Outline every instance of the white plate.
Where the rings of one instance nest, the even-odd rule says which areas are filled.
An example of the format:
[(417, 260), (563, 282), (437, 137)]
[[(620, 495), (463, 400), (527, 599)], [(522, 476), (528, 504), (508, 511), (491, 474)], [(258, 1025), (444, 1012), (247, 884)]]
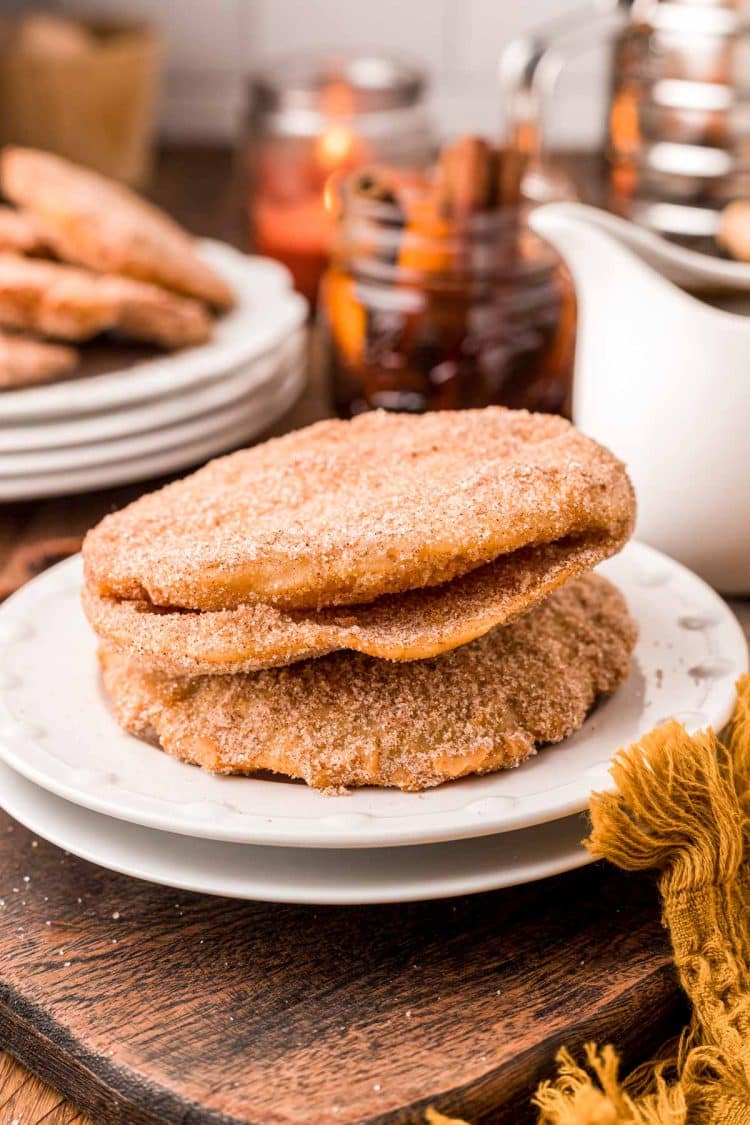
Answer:
[(115, 461), (100, 465), (46, 474), (36, 474), (18, 478), (0, 478), (0, 501), (12, 501), (66, 495), (149, 479), (201, 464), (210, 458), (249, 442), (271, 426), (298, 398), (304, 386), (304, 374), (300, 368), (294, 366), (279, 387), (263, 393), (247, 416), (189, 445), (181, 445), (138, 458)]
[(277, 263), (265, 258), (247, 256), (221, 242), (203, 241), (200, 245), (202, 257), (233, 287), (237, 300), (235, 308), (218, 319), (213, 339), (205, 344), (104, 374), (3, 393), (0, 397), (0, 418), (3, 423), (19, 419), (57, 418), (106, 410), (175, 392), (217, 379), (271, 350), (305, 323), (308, 309), (305, 299), (290, 289), (288, 272)]
[(262, 847), (194, 839), (132, 825), (73, 805), (35, 786), (0, 763), (0, 806), (33, 832), (72, 853), (108, 869), (174, 888), (242, 899), (318, 905), (349, 905), (415, 901), (475, 893), (531, 882), (584, 865), (592, 860), (579, 841), (588, 833), (586, 817), (577, 816), (517, 832), (445, 844), (352, 851)]
[(747, 669), (747, 648), (741, 628), (724, 602), (699, 578), (653, 549), (633, 543), (601, 569), (622, 589), (640, 629), (634, 669), (627, 682), (592, 714), (579, 732), (558, 746), (547, 748), (516, 770), (458, 781), (418, 794), (367, 788), (336, 798), (288, 781), (216, 776), (177, 761), (122, 732), (111, 717), (99, 684), (94, 639), (79, 607), (80, 558), (68, 559), (28, 584), (0, 607), (0, 757), (30, 780), (75, 803), (137, 824), (198, 837), (257, 844), (344, 848), (424, 844), (509, 831), (568, 816), (586, 808), (591, 790), (607, 787), (610, 755), (674, 714), (692, 730), (725, 724), (733, 708), (735, 679)]
[(0, 454), (53, 449), (112, 440), (132, 434), (151, 431), (224, 407), (253, 392), (264, 388), (277, 373), (280, 364), (297, 352), (300, 340), (306, 340), (306, 332), (299, 330), (273, 350), (210, 382), (202, 383), (174, 394), (168, 393), (133, 406), (67, 418), (61, 421), (46, 417), (31, 423), (23, 422), (4, 424), (0, 419)]
[(124, 461), (132, 461), (160, 452), (182, 447), (186, 449), (200, 441), (251, 418), (254, 412), (263, 411), (267, 403), (283, 394), (284, 388), (290, 383), (299, 386), (306, 344), (303, 336), (298, 335), (296, 354), (278, 365), (273, 379), (268, 379), (259, 387), (254, 387), (240, 399), (214, 411), (202, 411), (181, 422), (142, 432), (135, 432), (115, 439), (48, 450), (31, 450), (0, 455), (0, 480), (77, 470)]

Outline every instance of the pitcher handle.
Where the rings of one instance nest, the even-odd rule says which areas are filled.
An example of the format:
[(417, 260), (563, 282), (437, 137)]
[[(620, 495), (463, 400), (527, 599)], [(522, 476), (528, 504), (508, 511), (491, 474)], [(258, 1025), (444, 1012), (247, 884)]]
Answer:
[(511, 41), (502, 51), (499, 62), (499, 85), (507, 111), (506, 140), (509, 146), (527, 154), (534, 163), (541, 157), (545, 146), (545, 116), (561, 71), (572, 58), (621, 29), (632, 19), (636, 11), (650, 5), (651, 0), (594, 0), (585, 7), (569, 13), (548, 24), (539, 31)]

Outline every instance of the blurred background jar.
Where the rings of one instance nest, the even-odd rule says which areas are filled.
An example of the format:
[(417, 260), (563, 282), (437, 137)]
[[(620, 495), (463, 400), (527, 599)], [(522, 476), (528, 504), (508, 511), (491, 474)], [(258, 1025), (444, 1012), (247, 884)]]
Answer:
[[(506, 196), (456, 208), (431, 178), (377, 169), (351, 177), (343, 191), (341, 220), (331, 264), (322, 281), (319, 306), (322, 352), (337, 412), (345, 418), (375, 408), (416, 412), (497, 404), (553, 412), (567, 412), (575, 332), (575, 308), (572, 287), (554, 252), (531, 232), (527, 224), (528, 204), (519, 197), (517, 182)], [(442, 153), (445, 157), (485, 142), (467, 138)], [(456, 168), (457, 192), (471, 192), (464, 169)]]
[(336, 225), (332, 210), (332, 186), (338, 177), (378, 160), (418, 167), (432, 156), (433, 140), (429, 119), (424, 104), (425, 80), (421, 69), (388, 54), (334, 55), (304, 54), (276, 61), (255, 76), (250, 87), (249, 128), (246, 142), (250, 177), (249, 215), (253, 245), (258, 252), (277, 258), (291, 269), (297, 288), (314, 301), (320, 277), (327, 264)]
[(160, 31), (154, 25), (97, 19), (85, 21), (56, 12), (39, 11), (30, 5), (13, 19), (6, 9), (15, 5), (0, 5), (0, 145), (11, 143), (46, 149), (138, 187), (148, 181), (154, 153), (157, 106), (161, 87), (163, 46)]
[(684, 238), (708, 238), (716, 233), (717, 212), (731, 200), (750, 194), (750, 46), (748, 9), (735, 0), (663, 0), (658, 3), (633, 5), (631, 23), (615, 39), (613, 78), (608, 140), (613, 208), (655, 229)]
[(612, 209), (663, 234), (714, 252), (719, 213), (729, 201), (750, 194), (750, 11), (745, 0), (592, 0), (589, 6), (507, 46), (502, 55), (500, 69), (505, 98), (510, 109), (510, 137), (532, 156), (554, 145), (554, 130), (548, 128), (559, 78), (573, 68), (581, 68), (593, 50), (607, 51), (610, 77), (603, 150), (607, 169), (602, 201)]

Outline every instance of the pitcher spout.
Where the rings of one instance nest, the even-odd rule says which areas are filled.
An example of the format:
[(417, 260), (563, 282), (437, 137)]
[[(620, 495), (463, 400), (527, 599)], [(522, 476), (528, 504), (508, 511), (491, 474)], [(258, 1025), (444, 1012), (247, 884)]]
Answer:
[(589, 295), (606, 286), (611, 296), (613, 287), (633, 283), (632, 273), (647, 274), (654, 270), (654, 263), (644, 261), (623, 235), (622, 228), (632, 225), (589, 206), (572, 202), (556, 202), (537, 207), (530, 215), (529, 224), (536, 233), (555, 248), (567, 265), (574, 279), (580, 300), (586, 301)]
[(600, 209), (574, 202), (556, 202), (539, 207), (531, 213), (529, 222), (532, 228), (555, 247), (569, 264), (574, 275), (595, 260), (594, 245), (603, 253), (605, 242), (609, 242), (609, 252), (619, 252), (621, 261), (631, 256), (648, 271), (681, 288), (696, 291), (717, 289), (744, 294), (750, 293), (750, 264), (739, 262), (731, 262), (669, 242), (646, 228)]

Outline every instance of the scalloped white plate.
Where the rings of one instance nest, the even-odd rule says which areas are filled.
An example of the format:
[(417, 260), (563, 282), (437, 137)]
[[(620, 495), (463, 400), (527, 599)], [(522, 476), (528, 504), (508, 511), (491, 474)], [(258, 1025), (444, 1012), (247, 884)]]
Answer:
[(74, 805), (36, 786), (0, 763), (0, 806), (37, 835), (78, 856), (110, 870), (179, 889), (251, 900), (317, 905), (357, 905), (415, 901), (483, 892), (527, 883), (577, 868), (592, 860), (580, 843), (589, 830), (586, 818), (578, 816), (524, 830), (484, 838), (413, 847), (350, 850), (271, 848), (194, 839), (133, 825)]
[[(247, 407), (227, 410), (219, 423), (208, 417), (201, 420), (192, 441), (172, 443), (166, 431), (157, 434), (156, 450), (83, 467), (73, 466), (49, 472), (16, 477), (0, 477), (0, 501), (13, 501), (73, 494), (152, 478), (182, 469), (196, 467), (210, 458), (248, 443), (266, 430), (292, 406), (304, 388), (305, 374), (299, 365), (292, 365), (275, 386), (262, 389)], [(145, 435), (151, 445), (152, 435)]]
[(124, 461), (132, 461), (178, 447), (187, 449), (196, 443), (265, 412), (267, 404), (284, 397), (285, 389), (291, 385), (299, 391), (302, 382), (306, 342), (305, 333), (296, 333), (296, 347), (284, 360), (277, 356), (274, 377), (253, 388), (238, 400), (213, 411), (202, 410), (172, 425), (132, 432), (118, 438), (46, 450), (31, 450), (0, 455), (0, 481), (43, 474), (56, 474)]
[(566, 817), (587, 807), (590, 791), (607, 787), (610, 755), (672, 715), (692, 729), (725, 724), (734, 704), (736, 678), (747, 669), (747, 647), (741, 628), (724, 601), (697, 576), (652, 548), (634, 542), (600, 569), (620, 587), (641, 630), (633, 671), (627, 682), (589, 717), (581, 730), (560, 745), (547, 748), (516, 770), (450, 783), (417, 795), (372, 788), (333, 798), (291, 781), (215, 776), (179, 762), (122, 732), (112, 719), (98, 681), (94, 639), (79, 607), (80, 558), (66, 560), (27, 585), (0, 607), (0, 758), (33, 782), (74, 803), (140, 825), (197, 837), (246, 843), (325, 848), (365, 848), (432, 843), (510, 831)]
[(170, 395), (205, 382), (217, 380), (271, 350), (304, 324), (309, 309), (306, 300), (291, 289), (288, 271), (278, 263), (266, 258), (249, 256), (221, 242), (204, 240), (199, 244), (202, 256), (234, 289), (237, 300), (235, 308), (217, 320), (213, 339), (207, 343), (99, 375), (5, 392), (0, 397), (0, 419), (3, 424), (17, 420), (38, 420), (46, 417), (59, 418), (107, 410), (165, 395)]
[[(32, 450), (53, 450), (89, 444), (100, 444), (134, 434), (150, 432), (228, 406), (242, 398), (265, 389), (278, 374), (279, 365), (296, 353), (300, 340), (307, 340), (305, 329), (299, 329), (276, 348), (228, 373), (222, 378), (202, 383), (174, 394), (168, 393), (135, 405), (98, 413), (75, 416), (61, 420), (45, 417), (33, 422), (0, 423), (0, 454), (26, 453)], [(0, 397), (0, 417), (2, 404)]]

